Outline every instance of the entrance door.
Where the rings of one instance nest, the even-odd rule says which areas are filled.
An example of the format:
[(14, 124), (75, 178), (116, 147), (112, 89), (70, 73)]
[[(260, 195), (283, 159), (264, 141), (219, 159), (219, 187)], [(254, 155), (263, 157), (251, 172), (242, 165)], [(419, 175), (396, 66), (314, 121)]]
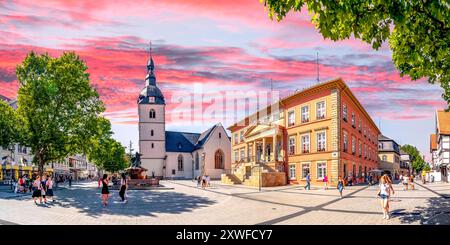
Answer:
[(267, 144), (266, 149), (266, 156), (267, 156), (266, 158), (269, 163), (271, 161), (270, 157), (271, 159), (271, 144)]
[(261, 144), (258, 143), (257, 146), (257, 151), (256, 156), (257, 162), (261, 162), (262, 147)]

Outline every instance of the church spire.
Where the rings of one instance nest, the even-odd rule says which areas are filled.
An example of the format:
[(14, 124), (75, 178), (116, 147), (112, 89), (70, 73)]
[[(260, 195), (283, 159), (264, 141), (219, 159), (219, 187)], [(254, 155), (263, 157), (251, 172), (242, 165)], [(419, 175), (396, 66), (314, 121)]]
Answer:
[(150, 40), (149, 45), (149, 60), (147, 66), (147, 70), (148, 74), (153, 74), (154, 72), (154, 68), (155, 68), (153, 59), (152, 58), (152, 44)]

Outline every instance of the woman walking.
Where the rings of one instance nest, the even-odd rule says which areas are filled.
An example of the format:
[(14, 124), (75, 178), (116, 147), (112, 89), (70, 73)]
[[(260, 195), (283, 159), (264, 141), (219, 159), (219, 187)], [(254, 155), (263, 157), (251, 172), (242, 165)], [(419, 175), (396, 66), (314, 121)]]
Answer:
[(53, 201), (51, 202), (55, 202), (54, 198), (53, 187), (53, 181), (51, 176), (48, 176), (47, 178), (46, 185), (47, 189), (46, 194), (47, 197)]
[(46, 183), (47, 181), (46, 176), (43, 176), (41, 180), (41, 194), (45, 204), (47, 203), (46, 195), (47, 189)]
[(122, 173), (121, 178), (122, 176), (121, 180), (119, 195), (121, 198), (123, 203), (127, 203), (127, 201), (125, 197), (125, 193), (127, 189), (128, 185), (127, 187), (127, 181), (125, 173)]
[(32, 185), (33, 187), (33, 192), (32, 197), (34, 201), (34, 202), (37, 206), (36, 198), (39, 198), (40, 204), (42, 204), (42, 194), (41, 196), (42, 185), (41, 183), (40, 176), (38, 176), (37, 175), (36, 180), (34, 180)]
[(342, 198), (342, 194), (344, 187), (344, 181), (340, 175), (338, 178), (337, 188), (339, 192), (340, 198)]
[(328, 185), (328, 178), (326, 174), (323, 178), (324, 188), (326, 191), (328, 188), (327, 183)]
[(381, 199), (381, 204), (383, 212), (383, 219), (389, 219), (389, 199), (390, 195), (395, 193), (390, 180), (388, 176), (385, 173), (380, 179), (379, 189), (377, 194)]
[(106, 207), (108, 203), (109, 192), (109, 188), (108, 186), (109, 182), (108, 179), (108, 175), (106, 174), (104, 174), (102, 180), (102, 188), (101, 192), (102, 202), (103, 207)]

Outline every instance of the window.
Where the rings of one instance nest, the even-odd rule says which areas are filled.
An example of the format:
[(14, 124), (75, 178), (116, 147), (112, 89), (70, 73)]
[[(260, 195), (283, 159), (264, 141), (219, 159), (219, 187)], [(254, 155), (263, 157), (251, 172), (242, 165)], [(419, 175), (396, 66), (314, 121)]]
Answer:
[(151, 143), (151, 148), (154, 148), (154, 143)]
[(310, 122), (309, 121), (309, 106), (304, 106), (302, 107), (301, 108), (301, 117), (302, 123)]
[(358, 171), (359, 169), (358, 173), (358, 177), (361, 178), (362, 176), (362, 165), (359, 165), (359, 167)]
[(347, 152), (348, 148), (348, 136), (347, 132), (344, 131), (343, 136), (344, 150), (343, 148), (344, 152)]
[(316, 119), (324, 119), (325, 117), (326, 108), (325, 107), (325, 102), (323, 101), (316, 103)]
[(155, 110), (154, 109), (150, 109), (149, 114), (149, 118), (155, 119), (154, 118), (156, 117)]
[(318, 133), (317, 134), (317, 151), (325, 151), (326, 149), (326, 133), (324, 132), (320, 132)]
[(245, 158), (245, 148), (242, 148), (240, 151), (240, 160), (243, 160), (244, 162)]
[(239, 161), (238, 152), (239, 151), (234, 151), (234, 161), (237, 162)]
[(244, 131), (241, 131), (240, 134), (240, 142), (243, 142), (244, 140)]
[(371, 157), (371, 149), (369, 146), (368, 151), (368, 158), (370, 161)]
[(385, 155), (383, 155), (382, 158), (383, 161), (387, 161), (387, 156)]
[(356, 140), (355, 136), (352, 136), (352, 154), (356, 154)]
[(302, 135), (301, 138), (302, 149), (302, 153), (309, 153), (310, 151), (310, 136), (308, 135)]
[(364, 126), (364, 137), (366, 137), (366, 135), (367, 131), (366, 126)]
[(381, 141), (378, 145), (378, 149), (383, 149), (383, 144)]
[(224, 155), (222, 151), (222, 149), (221, 151), (220, 149), (215, 152), (215, 169), (224, 169)]
[(295, 112), (293, 111), (289, 111), (288, 114), (288, 126), (293, 126), (295, 123)]
[(290, 136), (289, 139), (289, 155), (294, 155), (295, 153), (295, 136)]
[(355, 114), (353, 111), (352, 113), (352, 120), (351, 118), (352, 122), (351, 120), (352, 126), (353, 127), (355, 128), (356, 122)]
[(343, 120), (346, 121), (347, 121), (347, 107), (344, 103), (343, 108)]
[(248, 152), (247, 157), (248, 155), (249, 160), (251, 161), (251, 160), (253, 156), (251, 155), (253, 155), (252, 151), (252, 147), (254, 146), (249, 146), (247, 150)]
[(326, 162), (318, 162), (317, 165), (317, 179), (323, 179), (326, 174)]
[(199, 170), (199, 156), (198, 152), (196, 152), (195, 159), (195, 170)]
[(234, 143), (236, 144), (240, 143), (238, 141), (238, 133), (235, 133), (234, 136)]
[(359, 142), (359, 155), (361, 158), (362, 154), (362, 144), (360, 140)]
[(184, 168), (183, 163), (183, 156), (180, 154), (178, 157), (178, 171), (183, 171), (183, 166)]
[(367, 158), (367, 146), (364, 142), (364, 158)]
[(291, 164), (293, 165), (289, 165), (289, 178), (292, 179), (296, 179), (296, 171), (295, 164)]
[(359, 119), (359, 123), (358, 128), (360, 133), (361, 133), (362, 125), (362, 121), (363, 120)]
[(308, 174), (310, 173), (310, 165), (308, 164), (302, 164), (302, 179), (305, 179)]
[(151, 136), (154, 136), (154, 130), (151, 130)]

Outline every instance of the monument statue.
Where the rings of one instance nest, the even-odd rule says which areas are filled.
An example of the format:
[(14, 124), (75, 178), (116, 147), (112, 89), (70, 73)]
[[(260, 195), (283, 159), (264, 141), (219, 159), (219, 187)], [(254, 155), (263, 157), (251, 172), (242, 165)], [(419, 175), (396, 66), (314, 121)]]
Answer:
[(142, 154), (141, 154), (137, 152), (135, 154), (135, 158), (134, 156), (132, 166), (135, 167), (140, 167), (141, 163), (141, 162), (140, 158)]

